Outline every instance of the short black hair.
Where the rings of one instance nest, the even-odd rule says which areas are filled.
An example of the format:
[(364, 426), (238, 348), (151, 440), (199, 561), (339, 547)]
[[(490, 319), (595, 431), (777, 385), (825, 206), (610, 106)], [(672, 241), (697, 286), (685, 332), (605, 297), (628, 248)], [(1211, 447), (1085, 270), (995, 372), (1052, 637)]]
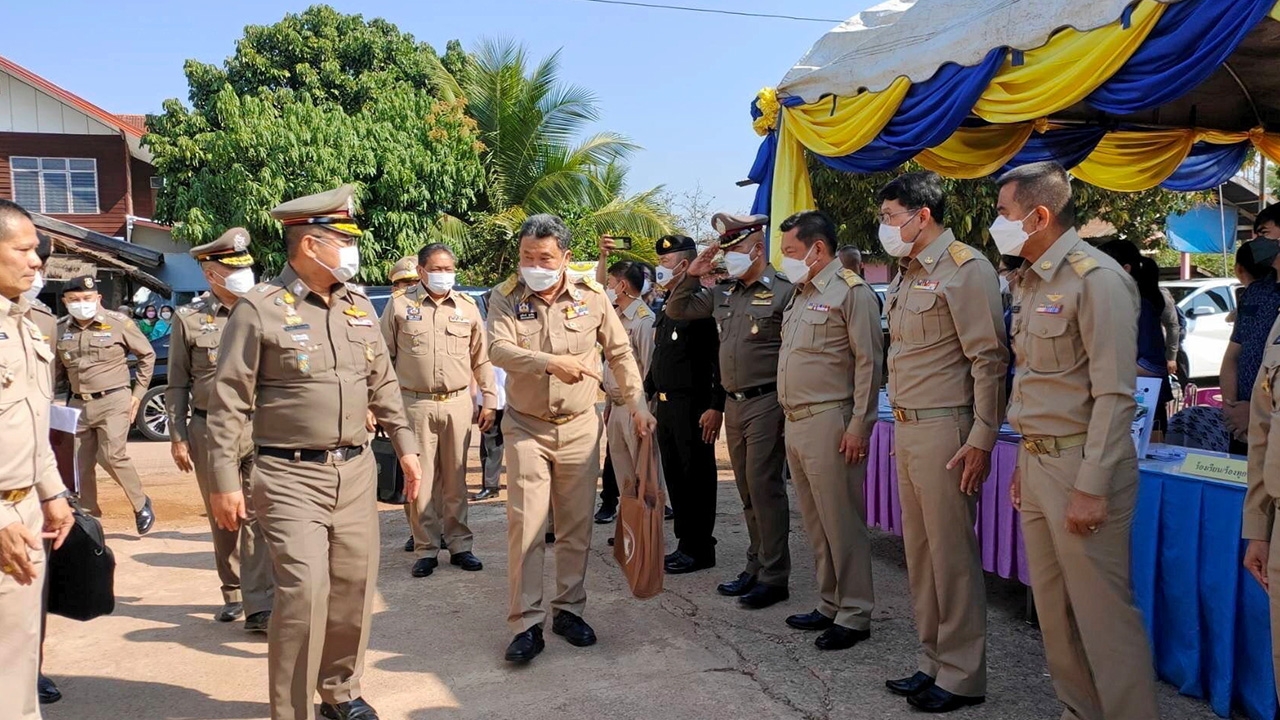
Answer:
[(795, 229), (797, 239), (804, 244), (807, 249), (811, 249), (819, 240), (825, 241), (829, 249), (834, 252), (836, 245), (836, 226), (829, 216), (817, 210), (809, 210), (796, 213), (785, 219), (779, 227), (780, 232), (785, 233)]
[(642, 263), (623, 260), (614, 263), (608, 267), (607, 274), (611, 277), (623, 280), (635, 294), (639, 294), (643, 288), (645, 277)]
[(1280, 227), (1280, 203), (1274, 203), (1261, 210), (1256, 217), (1253, 225), (1255, 232), (1259, 231), (1264, 225), (1270, 222)]
[(445, 243), (435, 242), (426, 245), (420, 249), (417, 255), (417, 262), (419, 266), (425, 266), (433, 254), (440, 252), (447, 253), (456, 263), (456, 256), (452, 249)]
[(517, 242), (527, 237), (537, 239), (555, 236), (559, 249), (566, 252), (570, 247), (572, 239), (571, 232), (560, 217), (546, 213), (530, 216), (524, 221), (517, 232)]
[(1060, 227), (1074, 227), (1076, 216), (1070, 178), (1065, 168), (1056, 161), (1043, 161), (1014, 168), (1003, 175), (997, 181), (997, 187), (1002, 188), (1009, 183), (1015, 183), (1014, 198), (1025, 211), (1040, 206), (1046, 206), (1054, 215)]
[(37, 231), (37, 254), (42, 262), (47, 262), (52, 253), (52, 241), (50, 236), (43, 232)]
[(852, 245), (845, 245), (838, 248), (837, 253), (843, 266), (847, 268), (852, 264), (860, 265), (863, 261), (861, 251), (856, 247)]
[(946, 202), (941, 177), (935, 173), (927, 171), (917, 171), (903, 174), (890, 182), (878, 194), (878, 202), (895, 201), (910, 210), (929, 209), (934, 223), (942, 224), (946, 208)]
[(0, 198), (0, 240), (8, 240), (16, 230), (15, 225), (18, 221), (24, 219), (31, 222), (32, 217), (26, 209), (12, 201)]

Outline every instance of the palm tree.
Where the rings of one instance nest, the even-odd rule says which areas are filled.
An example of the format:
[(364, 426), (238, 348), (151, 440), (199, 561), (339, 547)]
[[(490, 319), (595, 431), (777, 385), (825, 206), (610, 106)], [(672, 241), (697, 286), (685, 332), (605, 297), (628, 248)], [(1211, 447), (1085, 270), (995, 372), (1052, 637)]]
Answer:
[(476, 122), (484, 148), (482, 153), (485, 181), (481, 223), (498, 232), (468, 233), (462, 224), (444, 220), (440, 225), (441, 234), (455, 241), (466, 256), (495, 263), (495, 270), (503, 269), (514, 245), (514, 233), (527, 216), (544, 212), (561, 214), (579, 234), (617, 233), (653, 239), (670, 231), (671, 219), (658, 197), (661, 187), (628, 196), (625, 183), (626, 159), (639, 147), (620, 134), (605, 131), (581, 139), (585, 127), (599, 119), (597, 99), (591, 91), (559, 80), (559, 53), (554, 53), (531, 67), (525, 48), (514, 41), (482, 40), (456, 78), (437, 78), (443, 93), (466, 97), (468, 115)]

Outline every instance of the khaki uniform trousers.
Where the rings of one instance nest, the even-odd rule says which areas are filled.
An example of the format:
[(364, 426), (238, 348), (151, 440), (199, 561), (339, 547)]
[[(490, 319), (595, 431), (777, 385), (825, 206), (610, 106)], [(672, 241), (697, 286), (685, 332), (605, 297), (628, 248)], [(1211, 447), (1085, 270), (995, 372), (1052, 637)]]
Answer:
[[(1107, 519), (1096, 534), (1082, 536), (1068, 532), (1064, 526), (1068, 499), (1083, 460), (1083, 446), (1062, 451), (1058, 457), (1019, 452), (1022, 503), (1021, 518), (1030, 575), (1050, 673), (1059, 699), (1066, 705), (1063, 720), (1129, 720), (1158, 717), (1150, 643), (1132, 599), (1130, 580), (1130, 533), (1137, 493), (1137, 463), (1132, 454), (1117, 470), (1107, 508)], [(1129, 443), (1127, 436), (1114, 441)]]
[(216, 569), (222, 584), (223, 603), (243, 602), (246, 615), (272, 610), (273, 590), (270, 556), (253, 508), (252, 489), (253, 445), (250, 437), (246, 436), (243, 444), (240, 471), (242, 487), (246, 500), (246, 519), (242, 521), (237, 532), (227, 531), (219, 527), (211, 510), (209, 497), (212, 490), (212, 467), (209, 460), (209, 447), (205, 417), (193, 414), (188, 424), (189, 445), (197, 482), (208, 518), (213, 540)]
[[(41, 716), (36, 690), (41, 648), (41, 617), (42, 597), (46, 568), (44, 550), (29, 550), (28, 554), (36, 568), (37, 576), (30, 585), (20, 585), (11, 575), (0, 573), (0, 656), (3, 660), (3, 667), (0, 671), (0, 720), (40, 720)], [(33, 537), (39, 538), (43, 528), (43, 515), (37, 495), (32, 491), (14, 507)]]
[(101, 515), (97, 490), (96, 464), (100, 463), (107, 472), (124, 490), (135, 513), (142, 509), (146, 499), (140, 478), (127, 452), (128, 435), (132, 424), (129, 411), (132, 397), (128, 389), (121, 389), (103, 397), (87, 401), (72, 396), (68, 406), (81, 410), (76, 435), (76, 459), (80, 490), (80, 503), (85, 510), (96, 517)]
[(803, 522), (814, 553), (820, 602), (817, 610), (841, 626), (857, 630), (869, 630), (874, 603), (870, 539), (866, 523), (864, 489), (866, 462), (847, 463), (838, 449), (852, 414), (852, 404), (824, 411), (805, 419), (785, 422), (787, 460), (801, 510)]
[[(1269, 583), (1269, 597), (1272, 643), (1273, 670), (1276, 680), (1276, 687), (1280, 688), (1280, 580), (1275, 580)], [(1267, 566), (1267, 576), (1269, 580), (1280, 578), (1280, 522), (1273, 524), (1270, 549)]]
[(743, 507), (749, 538), (746, 572), (757, 577), (758, 583), (785, 588), (788, 584), (791, 566), (789, 547), (790, 517), (783, 468), (786, 452), (783, 439), (785, 417), (775, 392), (741, 401), (728, 398), (725, 410), (725, 429), (731, 464)]
[(422, 482), (415, 503), (405, 503), (405, 511), (415, 542), (415, 549), (420, 557), (437, 557), (442, 533), (450, 554), (470, 552), (473, 546), (473, 534), (468, 525), (468, 496), (466, 482), (466, 459), (471, 433), (474, 404), (468, 392), (446, 401), (422, 399), (415, 393), (404, 393), (402, 397), (410, 422), (418, 437), (421, 447)]
[(959, 490), (963, 467), (946, 470), (946, 464), (965, 443), (974, 421), (971, 412), (956, 415), (895, 424), (895, 455), (907, 565), (917, 630), (921, 646), (918, 670), (936, 679), (936, 684), (946, 691), (965, 696), (985, 696), (987, 689), (986, 635), (986, 592), (980, 553), (974, 528), (978, 495), (967, 496)]
[(556, 572), (556, 596), (551, 602), (552, 611), (566, 611), (582, 617), (586, 602), (585, 580), (592, 529), (596, 481), (600, 472), (599, 431), (600, 415), (592, 408), (560, 426), (507, 408), (503, 421), (508, 482), (508, 573), (510, 596), (508, 621), (514, 635), (543, 624), (547, 614), (543, 607), (543, 573), (546, 550), (545, 537), (551, 508), (555, 509), (556, 537), (554, 548)]
[(253, 473), (254, 506), (273, 561), (276, 590), (268, 643), (269, 696), (272, 720), (313, 720), (313, 696), (318, 691), (322, 701), (333, 704), (360, 697), (364, 655), (369, 637), (371, 608), (375, 595), (380, 550), (376, 495), (376, 468), (373, 454), (367, 449), (357, 457), (331, 464), (301, 462), (266, 456), (256, 457)]

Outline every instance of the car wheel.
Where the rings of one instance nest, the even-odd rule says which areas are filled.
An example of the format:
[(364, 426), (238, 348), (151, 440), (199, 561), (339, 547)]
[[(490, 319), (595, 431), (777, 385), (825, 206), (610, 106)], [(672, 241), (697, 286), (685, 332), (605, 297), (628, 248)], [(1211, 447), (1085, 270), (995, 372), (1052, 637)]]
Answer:
[(147, 439), (153, 441), (169, 441), (169, 425), (165, 407), (165, 386), (150, 388), (142, 400), (135, 423), (136, 429)]

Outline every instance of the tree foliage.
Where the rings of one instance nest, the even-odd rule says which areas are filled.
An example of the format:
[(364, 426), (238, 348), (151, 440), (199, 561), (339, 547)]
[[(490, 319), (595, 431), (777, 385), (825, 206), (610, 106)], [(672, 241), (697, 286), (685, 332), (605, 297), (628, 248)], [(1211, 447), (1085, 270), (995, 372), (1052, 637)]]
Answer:
[[(883, 186), (901, 173), (922, 169), (911, 162), (894, 171), (865, 175), (838, 172), (811, 158), (810, 167), (817, 206), (835, 218), (842, 243), (855, 245), (864, 251), (883, 259), (884, 255), (877, 239), (878, 192)], [(1185, 211), (1207, 198), (1203, 194), (1174, 192), (1158, 189), (1132, 193), (1107, 191), (1073, 179), (1078, 226), (1097, 218), (1114, 226), (1117, 237), (1130, 239), (1141, 246), (1161, 236), (1167, 214)], [(993, 254), (996, 252), (987, 230), (995, 219), (998, 192), (993, 179), (963, 180), (943, 178), (948, 207), (944, 223), (955, 232), (958, 239)]]
[[(476, 205), (484, 178), (480, 158), (482, 146), (474, 121), (465, 113), (465, 101), (440, 83), (448, 73), (433, 49), (381, 19), (367, 20), (319, 4), (270, 26), (250, 26), (222, 68), (189, 60), (185, 66), (192, 108), (170, 99), (161, 115), (149, 117), (146, 141), (155, 156), (156, 172), (167, 180), (158, 197), (159, 220), (176, 224), (174, 237), (194, 243), (209, 241), (234, 224), (248, 228), (267, 272), (276, 272), (285, 261), (280, 225), (269, 217), (268, 209), (285, 200), (352, 182), (358, 186), (367, 235), (362, 245), (364, 281), (380, 281), (397, 258), (415, 251), (426, 240), (444, 236), (450, 218), (467, 213)], [(466, 64), (452, 44), (444, 59), (459, 68)]]

